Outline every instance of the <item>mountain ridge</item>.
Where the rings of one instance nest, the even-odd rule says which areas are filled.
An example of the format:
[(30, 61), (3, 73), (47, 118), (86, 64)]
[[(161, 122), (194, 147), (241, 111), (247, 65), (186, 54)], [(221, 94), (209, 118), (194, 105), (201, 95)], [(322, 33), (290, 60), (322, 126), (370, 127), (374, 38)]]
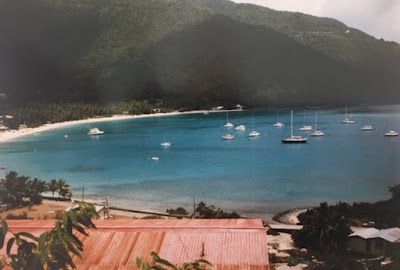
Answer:
[[(227, 0), (117, 0), (113, 1), (99, 0), (41, 0), (34, 3), (26, 0), (5, 0), (0, 3), (0, 60), (0, 89), (7, 94), (9, 104), (21, 104), (33, 101), (106, 102), (110, 100), (143, 99), (150, 100), (163, 99), (178, 107), (187, 106), (197, 108), (218, 104), (244, 103), (249, 106), (290, 105), (294, 104), (315, 105), (335, 105), (355, 103), (394, 103), (400, 100), (397, 90), (400, 84), (400, 44), (376, 39), (333, 19), (322, 18), (296, 13), (275, 11), (264, 7), (246, 4), (236, 4)], [(202, 44), (207, 39), (217, 41), (205, 51)], [(191, 31), (204, 37), (194, 42), (195, 36)], [(179, 44), (187, 44), (198, 49), (184, 48)], [(274, 51), (264, 50), (258, 43)], [(240, 33), (237, 37), (227, 32)], [(268, 59), (268, 65), (259, 60)]]

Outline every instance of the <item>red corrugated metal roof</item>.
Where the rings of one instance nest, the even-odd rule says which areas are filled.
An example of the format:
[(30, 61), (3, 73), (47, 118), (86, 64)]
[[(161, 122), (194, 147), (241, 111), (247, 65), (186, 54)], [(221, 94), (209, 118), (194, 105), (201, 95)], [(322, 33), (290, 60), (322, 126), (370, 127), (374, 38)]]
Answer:
[[(180, 264), (202, 258), (212, 262), (215, 269), (269, 269), (266, 228), (264, 228), (261, 220), (253, 219), (193, 220), (189, 219), (175, 220), (157, 219), (159, 220), (99, 220), (95, 221), (98, 230), (89, 230), (90, 237), (79, 236), (84, 244), (83, 261), (75, 256), (74, 261), (79, 269), (136, 269), (136, 258), (140, 257), (147, 261), (151, 261), (150, 253), (153, 251), (174, 264)], [(27, 231), (37, 234), (43, 231), (51, 229), (54, 225), (54, 221), (13, 221), (9, 220), (9, 228), (13, 231)], [(4, 249), (0, 253), (4, 254)]]

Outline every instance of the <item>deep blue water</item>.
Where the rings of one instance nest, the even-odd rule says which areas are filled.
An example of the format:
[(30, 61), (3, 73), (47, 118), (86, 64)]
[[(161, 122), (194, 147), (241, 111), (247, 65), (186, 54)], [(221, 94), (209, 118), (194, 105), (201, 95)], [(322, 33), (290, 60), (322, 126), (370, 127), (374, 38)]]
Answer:
[[(62, 178), (72, 185), (75, 198), (80, 197), (82, 184), (85, 184), (85, 194), (91, 198), (99, 200), (107, 195), (112, 205), (132, 208), (164, 211), (168, 208), (182, 206), (190, 209), (193, 195), (209, 204), (214, 204), (225, 209), (248, 213), (257, 213), (281, 211), (288, 208), (315, 205), (322, 201), (335, 202), (340, 200), (349, 202), (365, 200), (372, 201), (389, 198), (388, 186), (400, 183), (399, 171), (400, 151), (400, 137), (388, 138), (382, 134), (389, 129), (400, 130), (400, 106), (354, 108), (352, 117), (358, 123), (346, 125), (342, 124), (344, 109), (295, 110), (294, 129), (296, 134), (307, 135), (311, 132), (301, 132), (297, 129), (304, 124), (314, 125), (314, 114), (318, 111), (318, 128), (326, 133), (324, 137), (309, 137), (308, 144), (296, 145), (282, 144), (280, 139), (290, 134), (290, 109), (280, 109), (279, 120), (286, 124), (285, 129), (271, 126), (276, 120), (276, 110), (265, 110), (230, 112), (229, 119), (235, 125), (244, 124), (248, 128), (246, 132), (234, 132), (236, 139), (229, 141), (222, 140), (221, 136), (224, 132), (223, 125), (226, 121), (226, 113), (194, 114), (146, 118), (97, 123), (90, 126), (106, 131), (104, 136), (87, 136), (88, 125), (84, 124), (45, 132), (39, 135), (23, 137), (0, 145), (0, 165), (7, 165), (7, 171), (15, 170), (21, 175), (27, 175), (45, 180)], [(249, 141), (248, 136), (254, 114), (253, 126), (262, 135)], [(166, 149), (159, 146), (165, 136), (173, 145)], [(360, 131), (362, 124), (373, 124), (374, 131)], [(158, 162), (150, 159), (154, 156), (160, 157)], [(4, 177), (5, 172), (0, 171), (0, 177)]]

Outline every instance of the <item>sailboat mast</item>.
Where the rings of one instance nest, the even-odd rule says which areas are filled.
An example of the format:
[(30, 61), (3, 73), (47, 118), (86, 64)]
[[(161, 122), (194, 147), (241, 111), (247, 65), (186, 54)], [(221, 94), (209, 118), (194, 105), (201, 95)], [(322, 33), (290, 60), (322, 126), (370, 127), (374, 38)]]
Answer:
[(316, 112), (315, 119), (315, 132), (317, 129), (317, 114)]
[(293, 110), (291, 110), (291, 137), (293, 137)]
[(345, 107), (345, 119), (347, 119), (347, 107)]

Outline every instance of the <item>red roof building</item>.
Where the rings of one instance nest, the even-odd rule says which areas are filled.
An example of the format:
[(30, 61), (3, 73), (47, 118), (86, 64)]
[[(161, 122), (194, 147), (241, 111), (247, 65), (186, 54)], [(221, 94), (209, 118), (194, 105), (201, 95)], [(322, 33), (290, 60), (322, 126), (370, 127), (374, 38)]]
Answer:
[[(260, 219), (220, 219), (216, 220), (208, 219), (140, 219), (136, 220), (95, 220), (97, 230), (89, 230), (90, 237), (80, 235), (79, 237), (84, 244), (83, 260), (74, 256), (74, 262), (78, 269), (136, 269), (136, 258), (141, 257), (144, 261), (151, 262), (152, 260), (150, 253), (154, 251), (162, 258), (167, 260), (174, 264), (178, 265), (198, 259), (206, 259), (214, 265), (213, 269), (228, 269), (232, 270), (257, 269), (269, 270), (267, 239), (266, 229)], [(54, 221), (44, 220), (8, 220), (9, 229), (14, 232), (26, 231), (37, 235), (44, 231), (53, 229)], [(6, 250), (2, 249), (0, 253), (4, 255)], [(11, 236), (7, 235), (6, 241)]]

